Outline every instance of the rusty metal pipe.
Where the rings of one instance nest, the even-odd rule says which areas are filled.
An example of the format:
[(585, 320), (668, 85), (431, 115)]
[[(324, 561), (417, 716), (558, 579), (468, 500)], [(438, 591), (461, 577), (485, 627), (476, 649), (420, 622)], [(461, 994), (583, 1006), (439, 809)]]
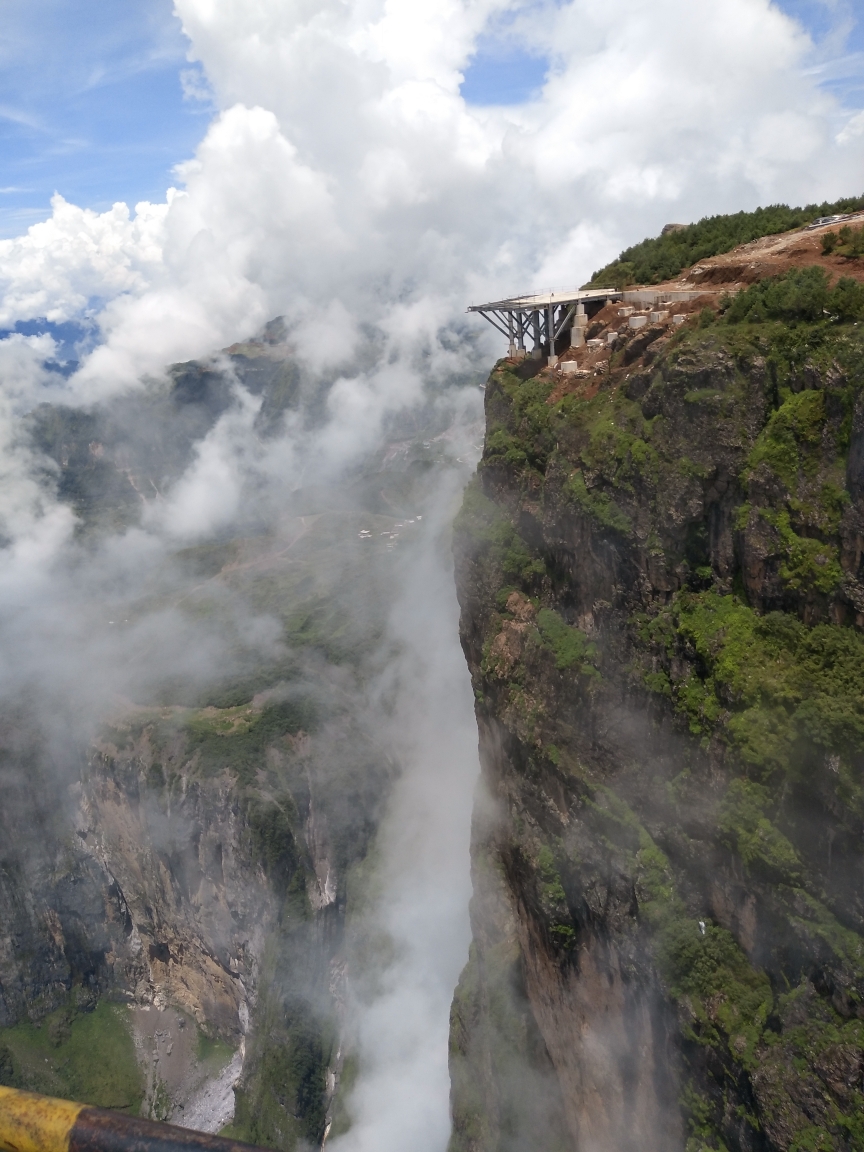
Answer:
[(253, 1146), (167, 1124), (124, 1115), (118, 1112), (47, 1097), (0, 1086), (0, 1148), (6, 1152), (196, 1152), (255, 1152)]

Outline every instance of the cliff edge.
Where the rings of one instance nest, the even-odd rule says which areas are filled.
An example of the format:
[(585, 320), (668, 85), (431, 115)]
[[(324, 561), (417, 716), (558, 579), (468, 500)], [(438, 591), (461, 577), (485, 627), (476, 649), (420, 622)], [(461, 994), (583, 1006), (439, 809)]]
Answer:
[(574, 1148), (582, 1152), (840, 1149), (864, 1148), (864, 634), (864, 288), (852, 277), (833, 283), (824, 270), (795, 267), (689, 318), (652, 348), (624, 331), (606, 363), (573, 377), (507, 360), (497, 363), (486, 389), (486, 449), (457, 523), (455, 544), (463, 646), (473, 676), (483, 777), (473, 831), (473, 945), (452, 1009), (453, 1151)]

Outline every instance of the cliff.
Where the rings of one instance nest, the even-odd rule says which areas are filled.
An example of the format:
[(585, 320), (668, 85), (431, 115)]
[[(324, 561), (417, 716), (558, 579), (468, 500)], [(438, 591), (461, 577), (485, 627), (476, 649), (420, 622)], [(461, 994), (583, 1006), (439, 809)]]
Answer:
[(622, 332), (613, 356), (581, 376), (563, 377), (529, 362), (500, 361), (486, 385), (486, 449), (457, 523), (456, 552), (463, 646), (473, 678), (484, 784), (473, 829), (473, 946), (452, 1009), (453, 1151), (574, 1148), (582, 1152), (849, 1149), (864, 1147), (864, 717), (864, 343), (860, 284), (804, 269), (756, 285), (650, 340)]

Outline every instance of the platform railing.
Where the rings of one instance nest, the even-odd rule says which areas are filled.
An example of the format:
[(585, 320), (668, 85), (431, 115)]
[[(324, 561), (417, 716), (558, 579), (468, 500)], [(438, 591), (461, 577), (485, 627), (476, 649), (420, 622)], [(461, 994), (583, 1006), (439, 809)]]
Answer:
[(6, 1152), (196, 1152), (253, 1152), (253, 1146), (164, 1123), (128, 1116), (123, 1113), (52, 1098), (0, 1086), (0, 1148)]

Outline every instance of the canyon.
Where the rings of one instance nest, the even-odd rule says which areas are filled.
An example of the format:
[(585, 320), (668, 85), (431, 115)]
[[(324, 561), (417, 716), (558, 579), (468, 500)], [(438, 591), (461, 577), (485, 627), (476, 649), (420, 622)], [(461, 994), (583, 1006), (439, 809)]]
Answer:
[[(487, 381), (451, 380), (385, 419), (382, 431), (347, 467), (281, 460), (326, 427), (331, 381), (304, 371), (282, 321), (208, 359), (173, 366), (164, 378), (89, 407), (44, 403), (28, 414), (23, 435), (45, 490), (76, 517), (68, 563), (81, 596), (36, 599), (27, 627), (47, 629), (46, 656), (28, 663), (33, 638), (21, 629), (22, 669), (4, 683), (0, 735), (0, 1081), (281, 1148), (362, 1147), (362, 1117), (377, 1113), (395, 1144), (442, 1123), (448, 1054), (452, 1152), (800, 1152), (864, 1146), (864, 790), (864, 504), (864, 280), (853, 253), (820, 255), (823, 228), (704, 258), (679, 281), (711, 289), (670, 318), (633, 329), (611, 300), (590, 317), (594, 342), (574, 373), (528, 358), (498, 360)], [(157, 550), (144, 532), (229, 438), (267, 462), (222, 526)], [(471, 904), (467, 924), (468, 820), (479, 733), (480, 771), (470, 828)], [(98, 685), (98, 700), (77, 706), (78, 681)]]
[[(406, 826), (419, 817), (403, 795), (412, 782), (416, 719), (405, 715), (403, 682), (422, 692), (446, 648), (461, 665), (451, 578), (436, 592), (437, 569), (450, 566), (446, 529), (470, 470), (477, 389), (460, 393), (458, 425), (447, 394), (393, 419), (353, 468), (328, 477), (309, 465), (307, 483), (263, 482), (222, 531), (119, 567), (104, 545), (134, 554), (138, 526), (221, 433), (272, 452), (287, 417), (321, 428), (321, 385), (303, 374), (278, 322), (212, 361), (174, 366), (165, 380), (86, 410), (44, 404), (29, 414), (26, 432), (49, 486), (78, 517), (71, 555), (82, 596), (72, 604), (38, 599), (31, 625), (52, 614), (87, 620), (78, 679), (90, 677), (91, 650), (114, 671), (105, 693), (79, 717), (65, 715), (75, 677), (62, 673), (56, 716), (46, 702), (47, 686), (25, 679), (5, 696), (0, 809), (0, 1078), (2, 1082), (283, 1148), (322, 1146), (349, 1128), (348, 1095), (356, 1089), (364, 1007), (380, 1002), (403, 944), (378, 906), (399, 895), (385, 815), (391, 805)], [(423, 767), (464, 814), (441, 813), (446, 825), (427, 861), (422, 845), (437, 827), (422, 796), (415, 800), (430, 821), (409, 846), (417, 866), (449, 875), (435, 853), (447, 853), (465, 880), (445, 883), (459, 924), (464, 918), (473, 735), (467, 674), (459, 667), (469, 753), (462, 786), (461, 734), (451, 707), (448, 764), (426, 757)], [(441, 994), (438, 1111), (446, 1124), (446, 1006), (466, 945), (457, 941), (452, 976)], [(449, 643), (416, 650), (412, 629), (438, 619), (441, 597)], [(176, 634), (192, 660), (185, 669), (161, 658)], [(59, 631), (51, 629), (48, 666), (71, 659)], [(231, 424), (245, 417), (238, 393), (254, 406), (251, 429)], [(449, 924), (449, 903), (428, 930)], [(22, 654), (38, 640), (24, 633)]]

